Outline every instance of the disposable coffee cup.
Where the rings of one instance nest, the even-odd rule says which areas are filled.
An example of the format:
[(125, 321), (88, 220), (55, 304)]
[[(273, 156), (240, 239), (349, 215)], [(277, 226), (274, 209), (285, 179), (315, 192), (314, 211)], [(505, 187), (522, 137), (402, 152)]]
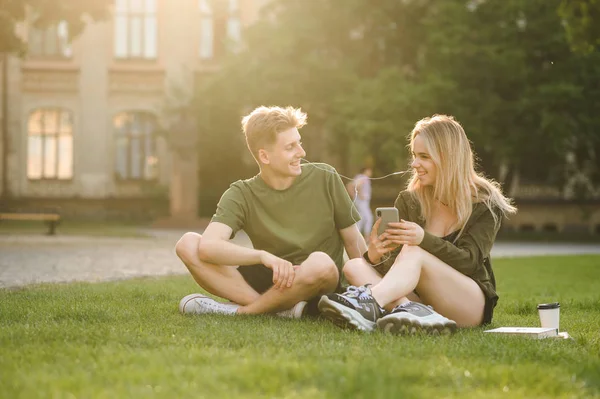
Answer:
[(541, 327), (544, 328), (554, 328), (559, 329), (559, 325), (560, 305), (557, 301), (553, 303), (539, 304), (537, 307), (540, 319)]

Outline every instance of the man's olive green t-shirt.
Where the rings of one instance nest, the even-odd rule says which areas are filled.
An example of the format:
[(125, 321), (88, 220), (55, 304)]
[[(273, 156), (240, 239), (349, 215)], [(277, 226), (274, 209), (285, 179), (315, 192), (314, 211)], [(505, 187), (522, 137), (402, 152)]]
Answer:
[(344, 245), (339, 231), (357, 222), (360, 217), (351, 200), (340, 177), (334, 168), (329, 165), (321, 163), (302, 164), (302, 172), (294, 181), (290, 187), (284, 190), (276, 190), (266, 184), (259, 174), (249, 179), (234, 182), (221, 198), (211, 222), (219, 222), (227, 225), (233, 229), (232, 237), (240, 230), (244, 230), (249, 237), (255, 249), (265, 250), (296, 265), (302, 263), (312, 252), (319, 251), (327, 253), (334, 261), (340, 270), (343, 265), (343, 255)]

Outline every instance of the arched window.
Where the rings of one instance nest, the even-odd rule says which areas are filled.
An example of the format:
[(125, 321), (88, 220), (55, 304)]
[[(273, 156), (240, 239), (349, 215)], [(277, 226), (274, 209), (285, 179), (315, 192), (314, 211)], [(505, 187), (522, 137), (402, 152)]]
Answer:
[(73, 175), (73, 127), (71, 113), (67, 110), (56, 108), (40, 108), (31, 113), (28, 119), (28, 141), (27, 174), (28, 178), (33, 180), (48, 179), (71, 179)]
[(113, 123), (116, 137), (116, 145), (115, 168), (116, 178), (122, 180), (152, 180), (157, 178), (158, 174), (158, 160), (156, 152), (156, 139), (157, 123), (156, 118), (153, 114), (145, 112), (124, 112), (115, 116)]
[(123, 59), (154, 59), (157, 55), (157, 29), (156, 0), (115, 0), (115, 57)]
[(201, 59), (206, 60), (212, 59), (214, 54), (214, 29), (213, 14), (208, 0), (199, 0), (200, 20), (200, 40), (199, 55)]
[(28, 35), (28, 52), (30, 56), (39, 57), (70, 58), (72, 55), (72, 48), (70, 42), (69, 30), (67, 22), (62, 21), (57, 24), (44, 28), (30, 27)]

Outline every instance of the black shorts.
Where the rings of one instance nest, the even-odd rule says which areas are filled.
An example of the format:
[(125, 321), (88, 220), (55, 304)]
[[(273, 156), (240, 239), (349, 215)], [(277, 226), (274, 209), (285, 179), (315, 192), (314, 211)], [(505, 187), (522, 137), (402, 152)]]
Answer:
[[(260, 294), (264, 293), (273, 286), (273, 274), (272, 270), (261, 264), (256, 264), (258, 265), (239, 266), (237, 270), (238, 270), (246, 282), (256, 291)], [(339, 293), (343, 292), (341, 285), (341, 278), (338, 278), (338, 285), (335, 291)]]
[(244, 266), (238, 267), (238, 270), (246, 282), (256, 291), (260, 294), (265, 292), (273, 286), (273, 274), (272, 270), (261, 264), (256, 265)]
[(491, 323), (493, 316), (494, 309), (496, 305), (498, 299), (497, 297), (493, 298), (490, 298), (486, 296), (485, 299), (484, 312), (483, 319), (481, 325), (486, 325)]
[[(244, 266), (239, 266), (238, 270), (244, 279), (254, 290), (260, 294), (262, 294), (268, 290), (273, 286), (273, 274), (272, 270), (261, 264), (256, 265)], [(308, 300), (307, 306), (305, 312), (306, 315), (315, 317), (319, 315), (319, 311), (317, 306), (321, 296), (317, 296)], [(341, 279), (338, 278), (338, 285), (335, 292), (341, 293)]]

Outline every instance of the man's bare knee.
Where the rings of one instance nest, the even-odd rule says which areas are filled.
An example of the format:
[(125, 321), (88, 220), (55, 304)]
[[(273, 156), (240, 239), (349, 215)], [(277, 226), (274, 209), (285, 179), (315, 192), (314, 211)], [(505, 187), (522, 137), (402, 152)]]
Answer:
[(326, 287), (332, 286), (333, 288), (337, 285), (339, 278), (339, 272), (337, 266), (333, 263), (322, 264), (312, 270), (314, 271), (308, 276), (307, 283), (315, 286)]
[(346, 262), (342, 270), (346, 278), (350, 281), (354, 280), (360, 272), (360, 270), (364, 268), (364, 263), (362, 258), (356, 258), (350, 260)]
[(175, 249), (177, 256), (186, 264), (190, 262), (197, 254), (199, 244), (201, 239), (201, 235), (196, 233), (190, 232), (186, 232), (180, 239), (176, 244)]
[(335, 266), (335, 263), (328, 254), (325, 253), (320, 251), (317, 251), (310, 254), (304, 263), (304, 264), (317, 265), (330, 265), (330, 264)]
[(323, 252), (313, 252), (301, 266), (308, 272), (304, 274), (302, 279), (305, 284), (312, 285), (323, 285), (335, 281), (336, 285), (339, 274), (337, 267), (335, 263), (330, 256)]

